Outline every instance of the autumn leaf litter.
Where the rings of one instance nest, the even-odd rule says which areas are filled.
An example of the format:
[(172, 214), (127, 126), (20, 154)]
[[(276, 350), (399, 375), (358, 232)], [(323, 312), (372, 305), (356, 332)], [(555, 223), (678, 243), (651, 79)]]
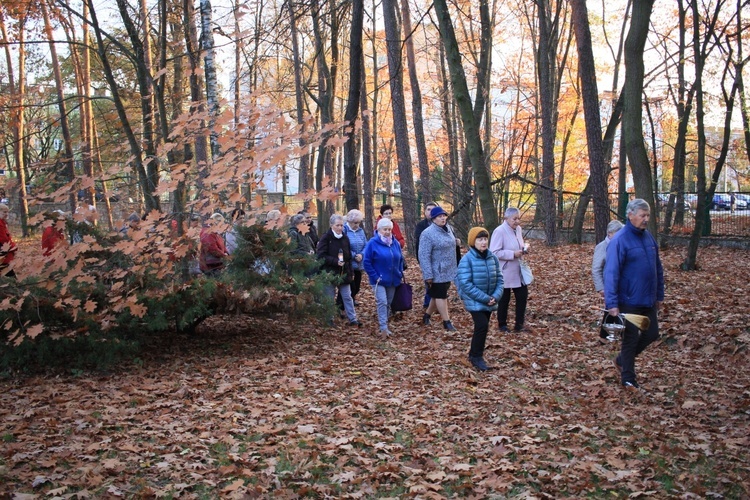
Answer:
[(540, 243), (530, 259), (537, 280), (531, 288), (527, 323), (532, 333), (499, 334), (494, 316), (485, 358), (495, 369), (479, 374), (466, 361), (473, 324), (459, 302), (450, 302), (457, 333), (444, 332), (438, 320), (430, 327), (421, 326), (421, 286), (415, 262), (407, 273), (415, 288), (415, 309), (392, 319), (392, 339), (378, 338), (372, 291), (364, 283), (358, 300), (362, 329), (340, 323), (333, 330), (311, 322), (289, 323), (283, 316), (221, 317), (205, 322), (194, 337), (169, 336), (155, 340), (146, 357), (109, 375), (85, 374), (4, 380), (0, 389), (0, 493), (28, 498), (161, 497), (421, 497), (631, 497), (750, 496), (750, 426), (749, 316), (746, 309), (750, 268), (750, 252), (711, 248), (700, 251), (701, 272), (678, 272), (684, 250), (668, 249), (662, 253), (667, 275), (667, 307), (660, 319), (663, 339), (640, 356), (637, 367), (645, 393), (630, 394), (618, 386), (611, 360), (617, 344), (600, 345), (595, 325), (600, 304), (589, 277), (591, 245), (545, 248)]

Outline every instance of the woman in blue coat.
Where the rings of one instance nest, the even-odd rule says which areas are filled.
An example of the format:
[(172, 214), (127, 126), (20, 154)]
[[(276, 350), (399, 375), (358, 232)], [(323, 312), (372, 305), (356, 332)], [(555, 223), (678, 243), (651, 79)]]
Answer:
[(469, 356), (469, 360), (474, 367), (481, 371), (485, 371), (489, 368), (484, 360), (483, 356), (491, 313), (498, 308), (498, 303), (503, 293), (503, 277), (499, 261), (493, 253), (488, 251), (489, 241), (489, 234), (487, 230), (481, 227), (474, 227), (469, 231), (468, 238), (469, 250), (463, 257), (458, 265), (457, 278), (460, 298), (463, 300), (465, 307), (470, 313), (474, 322), (474, 329)]
[(400, 284), (403, 278), (404, 260), (400, 244), (392, 235), (393, 224), (388, 218), (383, 218), (378, 221), (377, 228), (377, 234), (369, 240), (364, 250), (363, 266), (368, 276), (369, 282), (372, 286), (375, 294), (380, 331), (381, 335), (388, 337), (392, 335), (388, 327), (389, 306), (393, 299), (396, 287)]

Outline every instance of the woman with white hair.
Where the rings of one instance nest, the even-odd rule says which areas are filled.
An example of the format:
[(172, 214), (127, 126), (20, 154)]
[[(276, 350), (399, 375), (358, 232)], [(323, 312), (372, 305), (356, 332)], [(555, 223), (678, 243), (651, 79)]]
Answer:
[[(362, 227), (362, 223), (364, 215), (360, 210), (354, 209), (348, 212), (345, 217), (346, 222), (344, 226), (344, 232), (349, 239), (352, 257), (352, 265), (354, 276), (351, 286), (351, 294), (355, 306), (357, 306), (356, 297), (359, 292), (361, 285), (363, 266), (363, 252), (367, 242), (367, 237)], [(337, 299), (337, 303), (342, 310), (343, 308), (343, 302), (340, 295)]]
[(519, 209), (514, 207), (508, 207), (505, 212), (505, 221), (493, 231), (490, 241), (490, 250), (500, 261), (503, 275), (504, 291), (498, 305), (498, 320), (500, 332), (509, 332), (507, 321), (511, 292), (515, 297), (515, 321), (514, 332), (528, 331), (524, 328), (526, 307), (528, 298), (528, 286), (523, 281), (521, 273), (521, 260), (527, 252), (527, 247), (524, 242), (521, 226), (521, 217)]
[(325, 287), (325, 291), (333, 300), (337, 289), (342, 298), (346, 315), (351, 326), (361, 326), (355, 311), (352, 298), (350, 285), (353, 280), (352, 257), (349, 239), (344, 232), (344, 217), (339, 214), (333, 214), (330, 219), (330, 228), (320, 239), (317, 245), (316, 255), (321, 262), (321, 270), (332, 273), (336, 278), (338, 284)]
[(200, 241), (201, 245), (199, 262), (201, 271), (205, 274), (213, 276), (219, 274), (225, 265), (224, 259), (228, 254), (226, 249), (224, 240), (221, 235), (223, 231), (224, 221), (223, 215), (219, 213), (213, 213), (200, 233)]
[(369, 282), (373, 288), (376, 299), (378, 318), (381, 335), (387, 337), (391, 336), (388, 324), (389, 308), (394, 296), (396, 287), (400, 284), (403, 278), (404, 260), (400, 244), (393, 236), (393, 222), (387, 218), (381, 218), (377, 224), (377, 234), (369, 240), (364, 250), (363, 266), (368, 275)]
[(611, 220), (607, 226), (607, 235), (604, 240), (597, 244), (594, 251), (592, 266), (592, 276), (594, 283), (595, 291), (600, 293), (603, 298), (604, 296), (604, 270), (606, 259), (606, 251), (610, 241), (615, 234), (624, 226), (619, 220)]

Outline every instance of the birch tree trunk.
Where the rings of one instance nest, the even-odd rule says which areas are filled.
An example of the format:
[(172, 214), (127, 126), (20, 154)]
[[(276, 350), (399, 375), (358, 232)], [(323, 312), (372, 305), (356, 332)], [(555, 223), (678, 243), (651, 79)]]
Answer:
[(362, 180), (364, 200), (364, 220), (367, 221), (363, 228), (368, 237), (372, 235), (372, 229), (374, 220), (373, 195), (373, 187), (372, 174), (373, 170), (372, 161), (371, 122), (371, 115), (368, 111), (366, 76), (363, 57), (361, 68), (362, 75), (361, 79), (362, 83), (362, 87), (360, 95), (362, 116), (361, 140), (362, 150)]
[(219, 132), (217, 122), (220, 109), (219, 103), (218, 86), (218, 80), (216, 67), (212, 20), (212, 9), (210, 0), (200, 0), (201, 28), (204, 58), (204, 67), (206, 90), (206, 96), (209, 114), (209, 123), (211, 152), (213, 161), (217, 160), (221, 153), (219, 142)]

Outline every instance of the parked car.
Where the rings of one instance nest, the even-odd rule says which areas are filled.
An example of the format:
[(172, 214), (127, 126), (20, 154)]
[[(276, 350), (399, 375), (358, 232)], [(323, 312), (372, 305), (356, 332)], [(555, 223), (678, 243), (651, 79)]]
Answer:
[[(667, 193), (657, 194), (657, 202), (660, 209), (666, 208), (669, 200), (670, 194)], [(691, 208), (690, 204), (687, 199), (683, 199), (683, 206), (685, 211), (690, 212)]]
[(735, 209), (740, 210), (745, 210), (750, 209), (750, 194), (736, 193), (734, 194), (735, 202)]
[(728, 194), (715, 194), (709, 208), (711, 210), (731, 210), (731, 196)]

